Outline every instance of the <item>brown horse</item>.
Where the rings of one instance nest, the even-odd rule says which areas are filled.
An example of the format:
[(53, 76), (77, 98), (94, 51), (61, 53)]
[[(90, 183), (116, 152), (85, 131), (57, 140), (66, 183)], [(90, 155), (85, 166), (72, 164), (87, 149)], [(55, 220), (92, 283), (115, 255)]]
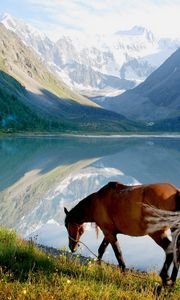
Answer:
[[(143, 206), (147, 204), (163, 210), (172, 212), (180, 210), (180, 190), (171, 184), (165, 183), (160, 183), (145, 185), (131, 186), (127, 186), (117, 182), (110, 182), (97, 192), (90, 195), (81, 201), (69, 212), (64, 208), (66, 214), (65, 225), (68, 231), (69, 239), (69, 247), (73, 253), (76, 249), (80, 238), (84, 231), (84, 223), (89, 222), (95, 222), (97, 226), (101, 229), (104, 235), (104, 238), (98, 250), (98, 258), (100, 261), (109, 243), (110, 243), (117, 259), (120, 267), (124, 272), (125, 268), (125, 265), (120, 247), (116, 236), (119, 233), (134, 236), (142, 236), (147, 234), (147, 213)], [(164, 249), (166, 256), (164, 264), (160, 274), (163, 284), (173, 284), (176, 280), (179, 265), (175, 264), (172, 272), (171, 279), (168, 275), (168, 270), (173, 260), (173, 251), (170, 246), (171, 244), (171, 239), (168, 234), (168, 226), (164, 226), (153, 233), (149, 233), (149, 235), (158, 245)]]

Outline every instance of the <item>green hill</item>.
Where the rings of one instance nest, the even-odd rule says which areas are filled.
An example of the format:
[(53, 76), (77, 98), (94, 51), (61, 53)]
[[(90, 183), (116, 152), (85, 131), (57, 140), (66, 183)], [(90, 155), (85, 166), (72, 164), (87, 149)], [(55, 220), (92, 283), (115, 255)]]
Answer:
[(77, 94), (71, 90), (61, 81), (54, 76), (45, 66), (38, 56), (29, 48), (12, 32), (8, 30), (0, 23), (0, 116), (0, 129), (7, 131), (28, 131), (73, 132), (109, 132), (111, 133), (116, 132), (133, 131), (139, 128), (137, 124), (128, 120), (124, 117), (114, 112), (111, 112), (102, 108), (90, 100)]

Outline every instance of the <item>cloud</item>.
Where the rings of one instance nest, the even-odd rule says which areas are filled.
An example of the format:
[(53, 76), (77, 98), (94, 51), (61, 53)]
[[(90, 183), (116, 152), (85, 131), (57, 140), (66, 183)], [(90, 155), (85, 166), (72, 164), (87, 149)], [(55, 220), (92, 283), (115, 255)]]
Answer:
[(30, 4), (36, 7), (40, 13), (38, 23), (42, 22), (41, 29), (42, 29), (44, 23), (44, 31), (50, 32), (51, 27), (52, 29), (52, 34), (55, 36), (58, 30), (64, 29), (69, 30), (73, 29), (87, 33), (102, 33), (107, 34), (123, 29), (127, 29), (135, 25), (141, 25), (150, 28), (157, 34), (165, 36), (175, 36), (179, 35), (180, 20), (179, 16), (180, 12), (180, 1), (176, 0), (145, 0), (141, 1), (137, 0), (90, 0), (92, 1), (81, 0), (25, 0)]

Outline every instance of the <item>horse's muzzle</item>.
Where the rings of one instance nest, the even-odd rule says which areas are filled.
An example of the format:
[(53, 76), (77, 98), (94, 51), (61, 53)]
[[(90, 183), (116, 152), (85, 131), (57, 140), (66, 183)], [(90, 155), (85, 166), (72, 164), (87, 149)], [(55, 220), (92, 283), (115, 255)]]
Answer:
[(69, 246), (70, 249), (72, 253), (76, 252), (76, 251), (79, 246), (79, 244), (78, 244), (74, 246), (70, 245)]

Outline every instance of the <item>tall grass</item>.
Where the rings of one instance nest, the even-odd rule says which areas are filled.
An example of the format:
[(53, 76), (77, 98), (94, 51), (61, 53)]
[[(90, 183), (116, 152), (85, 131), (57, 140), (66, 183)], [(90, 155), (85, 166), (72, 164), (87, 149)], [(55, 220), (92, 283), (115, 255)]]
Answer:
[(63, 300), (69, 300), (73, 299), (84, 300), (93, 300), (98, 299), (102, 300), (129, 299), (147, 300), (154, 299), (180, 299), (180, 282), (179, 280), (174, 288), (169, 289), (161, 288), (159, 276), (154, 273), (143, 273), (132, 271), (125, 273), (121, 273), (117, 267), (104, 264), (100, 266), (94, 261), (87, 259), (82, 264), (78, 258), (64, 252), (56, 257), (55, 256), (46, 254), (37, 248), (32, 241), (24, 241), (18, 238), (14, 230), (8, 230), (2, 227), (0, 231), (0, 300), (15, 299), (21, 300), (24, 299), (32, 299), (36, 300), (41, 299), (48, 300), (52, 299)]
[(36, 248), (32, 240), (28, 241), (24, 241), (17, 237), (15, 230), (9, 230), (1, 226), (0, 231), (0, 255), (1, 273), (6, 274), (6, 278), (15, 279), (22, 281), (27, 280), (31, 273), (35, 273), (38, 271), (49, 272), (53, 271), (54, 266), (53, 261), (49, 260), (48, 256), (43, 253)]

